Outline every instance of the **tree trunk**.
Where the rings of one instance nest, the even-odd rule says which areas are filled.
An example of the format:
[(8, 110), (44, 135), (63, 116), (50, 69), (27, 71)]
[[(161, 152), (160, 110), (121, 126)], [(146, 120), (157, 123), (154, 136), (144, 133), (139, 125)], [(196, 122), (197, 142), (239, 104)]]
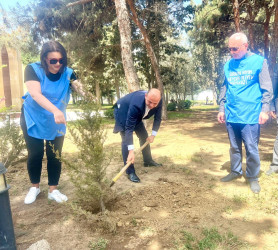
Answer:
[(187, 91), (186, 90), (185, 84), (183, 84), (182, 96), (182, 100), (185, 101), (186, 99), (186, 95)]
[(239, 4), (238, 0), (233, 0), (233, 4), (234, 20), (236, 32), (240, 32), (240, 19), (239, 8)]
[(215, 84), (212, 85), (213, 97), (213, 104), (216, 105), (217, 105), (217, 98), (218, 100), (217, 95), (217, 89), (215, 85)]
[(115, 0), (116, 11), (118, 20), (118, 24), (121, 40), (121, 52), (123, 65), (126, 78), (128, 85), (129, 92), (133, 92), (134, 91), (139, 90), (139, 81), (134, 65), (132, 56), (131, 39), (131, 30), (130, 25), (127, 8), (125, 0)]
[(119, 84), (118, 80), (115, 80), (115, 84), (116, 94), (118, 101), (120, 98), (120, 93)]
[(278, 0), (274, 0), (275, 11), (274, 24), (273, 31), (273, 35), (271, 41), (270, 53), (269, 60), (269, 68), (271, 77), (273, 77), (274, 68), (276, 63), (277, 54), (278, 40)]
[(252, 10), (252, 6), (249, 4), (247, 7), (247, 11), (249, 18), (247, 25), (248, 29), (249, 39), (249, 45), (251, 49), (251, 51), (254, 51), (255, 50), (254, 45), (254, 36), (252, 23), (254, 20), (254, 16)]
[(192, 102), (194, 99), (194, 86), (192, 80), (190, 83), (191, 95)]
[(269, 29), (270, 21), (272, 14), (274, 8), (269, 8), (268, 4), (265, 4), (265, 13), (266, 17), (264, 25), (264, 56), (267, 60), (269, 56), (269, 36), (268, 38), (269, 33)]
[(139, 20), (138, 16), (137, 15), (133, 0), (127, 0), (127, 2), (130, 7), (132, 13), (131, 17), (134, 22), (139, 28), (143, 36), (143, 37), (148, 55), (151, 61), (152, 67), (155, 73), (156, 79), (158, 85), (158, 89), (160, 90), (162, 97), (163, 101), (162, 112), (162, 119), (165, 120), (167, 119), (167, 112), (165, 100), (164, 89), (161, 77), (158, 63), (148, 35), (146, 30)]
[(95, 89), (96, 93), (97, 103), (100, 104), (101, 104), (101, 97), (100, 88), (99, 81), (96, 81), (96, 91)]
[(166, 107), (168, 105), (169, 101), (169, 95), (167, 90), (166, 89), (165, 94), (166, 95), (165, 99)]

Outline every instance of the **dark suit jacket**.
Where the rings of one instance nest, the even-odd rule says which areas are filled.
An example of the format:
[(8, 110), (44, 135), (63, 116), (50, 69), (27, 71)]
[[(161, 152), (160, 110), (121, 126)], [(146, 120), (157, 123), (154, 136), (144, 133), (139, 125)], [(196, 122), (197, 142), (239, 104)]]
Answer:
[[(121, 131), (125, 131), (125, 142), (128, 146), (133, 144), (133, 132), (135, 129), (136, 125), (140, 123), (143, 119), (146, 104), (145, 103), (145, 95), (148, 91), (136, 91), (129, 94), (118, 100), (114, 106), (115, 108), (114, 112), (115, 122), (114, 133), (117, 133)], [(148, 115), (144, 119), (148, 119), (154, 115), (154, 119), (153, 126), (152, 130), (158, 131), (161, 121), (162, 99), (157, 106), (149, 111)]]

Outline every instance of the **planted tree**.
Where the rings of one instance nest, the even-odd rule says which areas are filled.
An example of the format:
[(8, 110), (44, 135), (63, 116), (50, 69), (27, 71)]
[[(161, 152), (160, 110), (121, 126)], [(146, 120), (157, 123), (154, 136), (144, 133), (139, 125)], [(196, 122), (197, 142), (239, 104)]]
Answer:
[(106, 168), (109, 164), (110, 159), (108, 153), (106, 153), (104, 149), (105, 133), (102, 123), (102, 119), (99, 113), (98, 106), (92, 102), (83, 102), (80, 107), (82, 111), (78, 112), (80, 119), (67, 126), (72, 140), (78, 149), (78, 154), (76, 158), (70, 160), (66, 157), (62, 157), (62, 160), (68, 168), (69, 172), (70, 178), (75, 187), (76, 192), (77, 206), (83, 210), (95, 213), (100, 212), (104, 213), (106, 211), (107, 205), (114, 197), (114, 195), (109, 186), (106, 175)]

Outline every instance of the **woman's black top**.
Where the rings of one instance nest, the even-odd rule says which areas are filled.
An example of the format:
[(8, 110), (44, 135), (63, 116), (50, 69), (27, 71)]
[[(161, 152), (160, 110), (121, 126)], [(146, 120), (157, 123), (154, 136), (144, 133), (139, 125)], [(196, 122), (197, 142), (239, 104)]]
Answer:
[[(40, 82), (40, 81), (33, 68), (31, 65), (27, 65), (25, 69), (24, 78), (24, 82), (31, 81), (36, 81)], [(49, 80), (54, 82), (59, 80), (61, 76), (61, 73), (59, 72), (55, 74), (49, 72), (49, 74), (47, 76)], [(77, 80), (77, 77), (75, 72), (73, 72), (70, 78), (70, 80)]]

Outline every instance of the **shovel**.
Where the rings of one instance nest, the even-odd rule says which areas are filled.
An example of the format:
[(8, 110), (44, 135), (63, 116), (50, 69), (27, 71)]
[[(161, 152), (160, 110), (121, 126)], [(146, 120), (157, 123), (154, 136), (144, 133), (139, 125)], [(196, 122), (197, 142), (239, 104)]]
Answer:
[[(131, 164), (131, 162), (128, 162), (121, 170), (113, 179), (110, 185), (110, 187), (112, 187), (118, 179), (126, 170)], [(138, 152), (141, 152), (149, 143), (147, 140), (140, 148)]]

